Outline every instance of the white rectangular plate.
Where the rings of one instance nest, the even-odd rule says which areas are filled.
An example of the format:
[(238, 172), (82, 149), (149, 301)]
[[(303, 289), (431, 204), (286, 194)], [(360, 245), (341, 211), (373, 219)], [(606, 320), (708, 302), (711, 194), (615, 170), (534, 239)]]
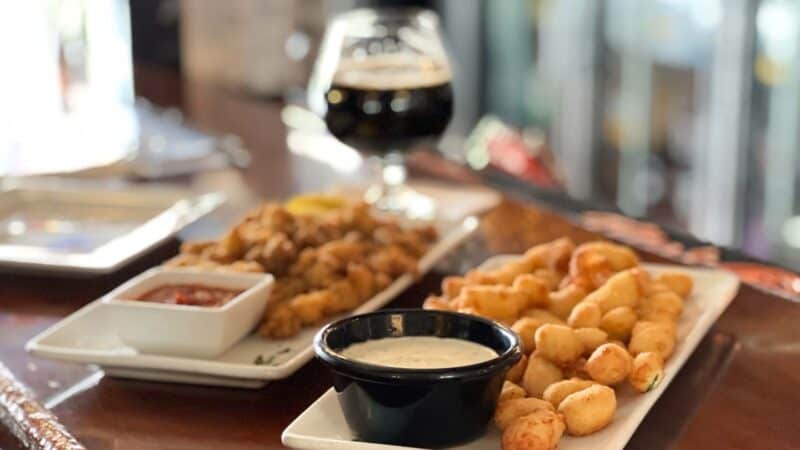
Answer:
[[(608, 450), (623, 449), (630, 438), (649, 410), (669, 384), (709, 329), (730, 303), (738, 291), (739, 281), (735, 275), (727, 271), (655, 264), (645, 264), (646, 269), (654, 274), (667, 270), (677, 270), (690, 274), (694, 280), (694, 291), (685, 303), (685, 308), (678, 326), (676, 347), (674, 353), (665, 366), (665, 378), (657, 388), (645, 394), (637, 394), (627, 386), (617, 389), (618, 408), (612, 423), (603, 430), (585, 437), (573, 437), (565, 435), (558, 446), (559, 450), (598, 449)], [(353, 437), (342, 414), (335, 392), (330, 389), (289, 425), (283, 432), (282, 441), (287, 446), (300, 449), (327, 450), (349, 449), (356, 450), (397, 450), (410, 448), (374, 443), (353, 441)], [(500, 432), (492, 425), (483, 437), (468, 444), (453, 448), (461, 450), (497, 450), (500, 446)], [(518, 257), (505, 255), (489, 259), (479, 268), (491, 269)]]
[(194, 196), (186, 191), (163, 186), (119, 186), (115, 188), (95, 183), (60, 180), (37, 183), (30, 183), (0, 192), (0, 266), (13, 269), (68, 272), (75, 274), (94, 274), (111, 272), (219, 206), (224, 200), (224, 195), (217, 193)]
[[(98, 299), (77, 311), (30, 340), (25, 347), (28, 351), (38, 356), (69, 361), (101, 365), (108, 374), (141, 379), (198, 384), (255, 388), (263, 386), (268, 380), (285, 378), (293, 373), (313, 357), (312, 339), (320, 327), (308, 327), (292, 338), (281, 340), (266, 339), (254, 334), (247, 337), (216, 359), (197, 359), (139, 353), (134, 349), (123, 344), (110, 326), (109, 312)], [(468, 217), (443, 231), (442, 237), (419, 262), (419, 273), (426, 273), (439, 260), (477, 229), (478, 221), (475, 217)], [(370, 312), (383, 307), (414, 282), (412, 275), (405, 275), (356, 309), (351, 314)], [(260, 359), (264, 363), (256, 365), (256, 359)]]

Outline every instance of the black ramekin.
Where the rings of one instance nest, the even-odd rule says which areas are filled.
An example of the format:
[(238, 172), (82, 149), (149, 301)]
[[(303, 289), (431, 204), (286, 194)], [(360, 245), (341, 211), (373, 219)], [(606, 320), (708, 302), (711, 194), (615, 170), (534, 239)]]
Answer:
[[(521, 357), (519, 341), (515, 333), (502, 325), (479, 317), (457, 313), (416, 309), (382, 311), (349, 317), (327, 325), (315, 336), (314, 349), (317, 357), (332, 368), (338, 399), (348, 424), (357, 439), (372, 442), (423, 447), (442, 447), (466, 442), (482, 434), (492, 416), (506, 373)], [(375, 339), (402, 336), (433, 336), (465, 339), (493, 348), (500, 356), (482, 363), (454, 368), (436, 369), (404, 369), (373, 365), (344, 358), (337, 352), (354, 343)]]

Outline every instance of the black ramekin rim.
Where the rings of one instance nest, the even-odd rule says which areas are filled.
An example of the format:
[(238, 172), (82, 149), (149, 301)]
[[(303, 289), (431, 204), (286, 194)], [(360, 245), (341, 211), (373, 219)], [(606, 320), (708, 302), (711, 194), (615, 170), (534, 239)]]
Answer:
[[(383, 381), (388, 382), (425, 382), (466, 379), (485, 376), (493, 373), (505, 366), (509, 367), (518, 362), (522, 355), (519, 339), (515, 332), (504, 325), (488, 319), (473, 315), (447, 311), (431, 310), (426, 310), (415, 308), (381, 310), (369, 313), (348, 316), (324, 326), (314, 337), (313, 347), (317, 357), (336, 371), (347, 376), (377, 382)], [(326, 338), (328, 334), (346, 322), (372, 316), (392, 315), (393, 314), (427, 314), (462, 318), (483, 323), (497, 329), (513, 343), (508, 349), (494, 358), (480, 363), (452, 368), (432, 369), (418, 369), (396, 368), (360, 362), (345, 358), (327, 345)]]

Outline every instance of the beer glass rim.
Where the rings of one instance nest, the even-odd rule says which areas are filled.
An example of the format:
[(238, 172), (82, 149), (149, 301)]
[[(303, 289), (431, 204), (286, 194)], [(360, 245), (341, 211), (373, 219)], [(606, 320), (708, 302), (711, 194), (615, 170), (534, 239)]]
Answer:
[(402, 20), (422, 26), (433, 28), (437, 27), (439, 23), (438, 16), (435, 12), (429, 9), (417, 7), (363, 7), (337, 14), (332, 19), (332, 23), (337, 24), (360, 24), (369, 25), (386, 21), (395, 21)]

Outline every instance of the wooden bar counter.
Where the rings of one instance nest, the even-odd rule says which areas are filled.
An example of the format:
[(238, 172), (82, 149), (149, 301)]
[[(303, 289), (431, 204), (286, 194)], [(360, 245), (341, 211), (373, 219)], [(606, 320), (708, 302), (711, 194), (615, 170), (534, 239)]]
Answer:
[[(292, 376), (257, 390), (219, 388), (106, 378), (98, 368), (46, 360), (25, 354), (25, 341), (133, 275), (177, 253), (178, 241), (173, 239), (118, 272), (92, 280), (6, 273), (0, 276), (0, 359), (19, 379), (33, 389), (41, 402), (54, 411), (66, 427), (89, 449), (104, 450), (279, 449), (281, 430), (331, 385), (329, 374), (314, 360)], [(743, 285), (737, 297), (708, 334), (636, 431), (627, 449), (779, 449), (800, 448), (798, 413), (800, 406), (800, 304)], [(287, 130), (281, 121), (280, 106), (233, 93), (181, 82), (173, 75), (138, 67), (138, 92), (159, 104), (181, 106), (190, 118), (203, 129), (238, 134), (253, 154), (252, 164), (242, 172), (228, 171), (175, 180), (198, 188), (226, 190), (231, 203), (186, 232), (216, 234), (247, 206), (264, 199), (277, 198), (346, 181), (346, 177), (320, 161), (288, 151)], [(534, 204), (507, 199), (483, 218), (481, 230), (453, 255), (462, 264), (476, 264), (491, 254), (517, 251), (564, 234), (580, 242), (597, 236)], [(439, 268), (399, 296), (390, 306), (420, 306), (427, 293), (436, 290), (444, 273)], [(439, 160), (437, 177), (467, 182), (477, 178)], [(0, 449), (11, 450), (22, 447), (7, 430), (0, 430)]]

